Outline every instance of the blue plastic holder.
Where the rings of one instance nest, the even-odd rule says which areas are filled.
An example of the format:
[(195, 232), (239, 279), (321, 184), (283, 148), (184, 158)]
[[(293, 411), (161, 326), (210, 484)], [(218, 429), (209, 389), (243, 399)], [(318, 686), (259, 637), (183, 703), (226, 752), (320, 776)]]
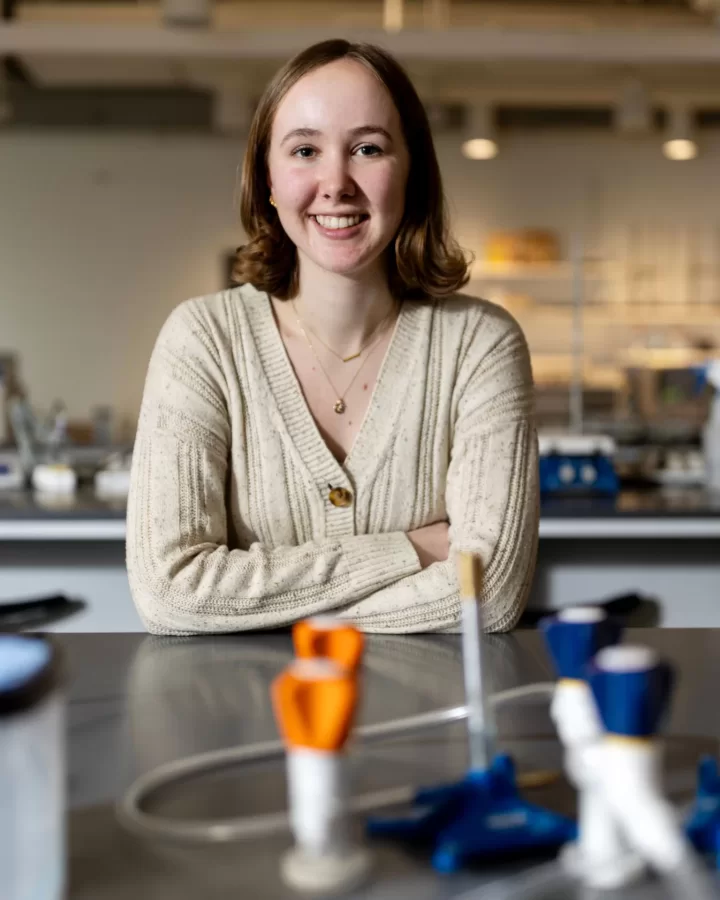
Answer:
[(367, 825), (368, 834), (374, 837), (389, 837), (410, 843), (429, 844), (433, 847), (432, 865), (440, 873), (454, 873), (469, 861), (526, 851), (553, 850), (577, 838), (577, 824), (570, 818), (527, 802), (520, 796), (516, 780), (514, 763), (509, 755), (499, 754), (495, 758), (489, 770), (469, 772), (463, 780), (455, 784), (420, 790), (415, 797), (414, 805), (428, 808), (424, 814), (394, 819), (371, 818)]
[(597, 709), (606, 731), (611, 734), (634, 738), (650, 739), (659, 733), (661, 721), (667, 712), (675, 679), (672, 666), (660, 660), (646, 669), (630, 670), (606, 670), (595, 659), (588, 669), (587, 679), (593, 694)]
[(618, 644), (622, 633), (621, 625), (609, 618), (602, 618), (595, 621), (584, 621), (564, 620), (556, 616), (543, 618), (538, 625), (545, 639), (546, 647), (554, 665), (558, 677), (563, 679), (584, 680), (586, 676), (588, 665), (601, 649)]
[(720, 869), (720, 772), (717, 760), (710, 755), (702, 758), (698, 766), (698, 783), (696, 797), (685, 825), (686, 835), (698, 853), (711, 857), (716, 868)]

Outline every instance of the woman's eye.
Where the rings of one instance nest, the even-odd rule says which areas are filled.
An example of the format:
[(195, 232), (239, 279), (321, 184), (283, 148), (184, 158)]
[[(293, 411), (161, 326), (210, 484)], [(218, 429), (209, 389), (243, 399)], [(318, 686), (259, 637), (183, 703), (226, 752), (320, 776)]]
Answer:
[(315, 152), (314, 148), (308, 146), (304, 146), (298, 148), (294, 150), (292, 155), (295, 156), (306, 159), (312, 158)]
[(356, 151), (359, 155), (369, 157), (375, 156), (381, 154), (382, 152), (381, 148), (376, 145), (370, 144), (364, 144), (358, 147)]

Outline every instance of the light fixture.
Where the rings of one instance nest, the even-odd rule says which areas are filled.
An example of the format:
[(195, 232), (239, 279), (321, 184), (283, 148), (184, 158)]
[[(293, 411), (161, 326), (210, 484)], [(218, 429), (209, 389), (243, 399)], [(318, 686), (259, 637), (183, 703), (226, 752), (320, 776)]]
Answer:
[(493, 119), (493, 109), (487, 104), (478, 103), (469, 107), (462, 146), (462, 152), (465, 157), (472, 160), (489, 160), (497, 156), (499, 149), (496, 137)]
[(383, 27), (386, 32), (399, 32), (403, 30), (405, 17), (404, 0), (384, 0), (383, 5)]
[(663, 145), (663, 153), (669, 159), (675, 161), (688, 161), (696, 158), (698, 154), (698, 147), (694, 140), (686, 139), (672, 139), (667, 141)]
[(615, 125), (622, 134), (648, 134), (653, 128), (653, 113), (648, 93), (644, 85), (639, 79), (631, 78), (623, 84), (620, 98), (615, 110)]
[(699, 152), (698, 146), (693, 137), (692, 117), (689, 108), (684, 105), (673, 105), (668, 112), (668, 127), (662, 150), (666, 158), (675, 161), (687, 161), (696, 158)]

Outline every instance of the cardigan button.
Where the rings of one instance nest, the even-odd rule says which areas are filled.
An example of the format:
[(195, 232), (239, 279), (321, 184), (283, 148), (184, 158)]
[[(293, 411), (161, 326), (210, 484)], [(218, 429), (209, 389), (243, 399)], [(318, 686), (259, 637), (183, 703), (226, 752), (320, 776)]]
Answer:
[(341, 487), (331, 488), (329, 495), (329, 500), (334, 506), (344, 508), (351, 506), (353, 499), (352, 493), (348, 490)]

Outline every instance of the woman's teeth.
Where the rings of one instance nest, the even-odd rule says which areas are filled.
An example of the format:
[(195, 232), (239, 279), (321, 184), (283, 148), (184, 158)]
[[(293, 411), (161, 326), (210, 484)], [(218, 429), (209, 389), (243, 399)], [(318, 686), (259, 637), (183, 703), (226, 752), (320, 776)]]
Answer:
[(333, 230), (351, 227), (360, 223), (364, 216), (359, 215), (338, 217), (330, 216), (324, 216), (316, 215), (315, 218), (319, 225), (324, 228)]

